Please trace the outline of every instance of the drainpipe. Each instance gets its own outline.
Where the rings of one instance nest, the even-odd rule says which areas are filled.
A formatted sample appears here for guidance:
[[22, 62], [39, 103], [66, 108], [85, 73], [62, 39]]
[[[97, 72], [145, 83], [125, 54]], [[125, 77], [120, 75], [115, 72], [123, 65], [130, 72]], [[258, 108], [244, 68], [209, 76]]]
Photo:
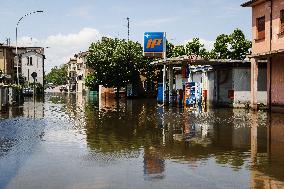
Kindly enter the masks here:
[[[268, 62], [269, 62], [268, 67], [269, 65], [269, 69], [267, 66], [267, 68], [269, 72], [268, 74], [269, 78], [268, 89], [267, 87], [268, 93], [268, 109], [271, 110], [271, 81], [272, 75], [271, 77], [272, 71], [271, 72], [272, 66], [272, 58], [270, 55]], [[270, 42], [270, 47], [269, 49], [271, 53], [272, 50], [272, 43], [273, 31], [272, 27], [273, 13], [273, 0], [270, 0], [270, 40], [269, 38]]]
[[273, 20], [272, 14], [273, 4], [273, 0], [270, 0], [270, 40], [269, 38], [270, 42], [270, 51], [272, 51], [272, 18]]

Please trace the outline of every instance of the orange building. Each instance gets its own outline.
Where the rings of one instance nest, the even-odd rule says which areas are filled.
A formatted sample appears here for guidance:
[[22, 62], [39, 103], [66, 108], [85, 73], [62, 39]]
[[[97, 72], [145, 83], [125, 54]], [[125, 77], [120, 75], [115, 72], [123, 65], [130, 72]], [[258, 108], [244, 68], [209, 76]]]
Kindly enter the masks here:
[[277, 110], [279, 108], [284, 107], [284, 0], [251, 0], [244, 3], [240, 6], [247, 7], [252, 7], [252, 37], [253, 35], [252, 44], [251, 67], [252, 76], [251, 79], [252, 108], [255, 109], [257, 108], [257, 96], [258, 82], [257, 84], [258, 72], [259, 60], [267, 59], [267, 97], [268, 107], [273, 110]]

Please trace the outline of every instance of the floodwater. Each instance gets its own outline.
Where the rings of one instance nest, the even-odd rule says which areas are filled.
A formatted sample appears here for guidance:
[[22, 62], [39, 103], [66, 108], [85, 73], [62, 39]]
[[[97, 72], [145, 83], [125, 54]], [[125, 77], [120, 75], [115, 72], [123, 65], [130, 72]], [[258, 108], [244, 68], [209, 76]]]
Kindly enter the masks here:
[[204, 110], [194, 111], [158, 106], [155, 100], [122, 100], [118, 102], [110, 100], [99, 101], [96, 97], [69, 95], [51, 94], [45, 96], [44, 100], [38, 100], [26, 99], [24, 105], [18, 108], [11, 108], [1, 114], [0, 121], [0, 188], [11, 189], [106, 189], [120, 189], [130, 188], [136, 189], [157, 188], [168, 189], [199, 188], [284, 188], [284, 114], [268, 114], [264, 112], [253, 113], [245, 110], [230, 109]]

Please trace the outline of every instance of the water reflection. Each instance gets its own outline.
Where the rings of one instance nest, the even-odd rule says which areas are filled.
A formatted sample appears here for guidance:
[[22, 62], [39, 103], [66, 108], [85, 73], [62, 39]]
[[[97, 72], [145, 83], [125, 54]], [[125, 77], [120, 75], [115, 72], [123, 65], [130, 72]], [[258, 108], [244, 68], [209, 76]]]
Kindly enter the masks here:
[[[79, 158], [71, 159], [72, 164], [62, 163], [66, 167], [74, 167], [73, 174], [79, 173], [77, 181], [83, 186], [91, 181], [87, 178], [93, 175], [105, 177], [108, 184], [106, 188], [114, 188], [110, 183], [119, 182], [122, 188], [144, 188], [145, 184], [150, 183], [163, 188], [186, 188], [190, 187], [205, 188], [230, 188], [238, 186], [238, 188], [284, 188], [284, 114], [268, 114], [264, 112], [253, 113], [245, 110], [231, 109], [223, 109], [200, 111], [159, 106], [154, 100], [123, 100], [117, 101], [109, 99], [100, 100], [95, 96], [68, 94], [56, 95], [46, 96], [45, 102], [39, 101], [35, 103], [27, 100], [22, 108], [15, 108], [1, 114], [1, 118], [6, 121], [0, 122], [0, 129], [4, 128], [4, 123], [19, 116], [31, 119], [43, 119], [46, 125], [42, 139], [47, 147], [40, 149], [41, 158], [48, 154], [45, 149], [50, 149], [55, 157], [62, 158], [61, 151], [81, 154]], [[3, 136], [0, 140], [0, 158], [6, 157], [10, 150], [17, 147], [12, 142], [18, 138], [12, 137], [7, 141]], [[130, 178], [121, 182], [128, 164], [133, 167]], [[87, 165], [85, 169], [79, 169], [82, 163]], [[117, 173], [117, 177], [107, 177], [113, 173]], [[53, 145], [58, 147], [54, 153]], [[93, 171], [84, 172], [86, 168]], [[53, 137], [60, 137], [58, 141]], [[44, 167], [50, 171], [51, 167]], [[79, 144], [79, 149], [74, 147]], [[101, 172], [94, 171], [98, 168]], [[43, 158], [41, 161], [47, 161], [51, 163]], [[67, 173], [62, 170], [62, 174]]]

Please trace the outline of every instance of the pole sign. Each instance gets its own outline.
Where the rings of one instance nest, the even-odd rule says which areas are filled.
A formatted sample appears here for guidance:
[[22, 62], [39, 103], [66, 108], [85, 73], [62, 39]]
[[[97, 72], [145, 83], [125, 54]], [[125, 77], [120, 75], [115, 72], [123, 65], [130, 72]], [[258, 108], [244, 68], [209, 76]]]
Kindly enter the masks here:
[[164, 32], [145, 32], [144, 35], [144, 56], [147, 57], [156, 57], [161, 58], [165, 57], [166, 49], [166, 33]]
[[37, 76], [37, 73], [35, 72], [34, 71], [31, 75], [34, 80]]

